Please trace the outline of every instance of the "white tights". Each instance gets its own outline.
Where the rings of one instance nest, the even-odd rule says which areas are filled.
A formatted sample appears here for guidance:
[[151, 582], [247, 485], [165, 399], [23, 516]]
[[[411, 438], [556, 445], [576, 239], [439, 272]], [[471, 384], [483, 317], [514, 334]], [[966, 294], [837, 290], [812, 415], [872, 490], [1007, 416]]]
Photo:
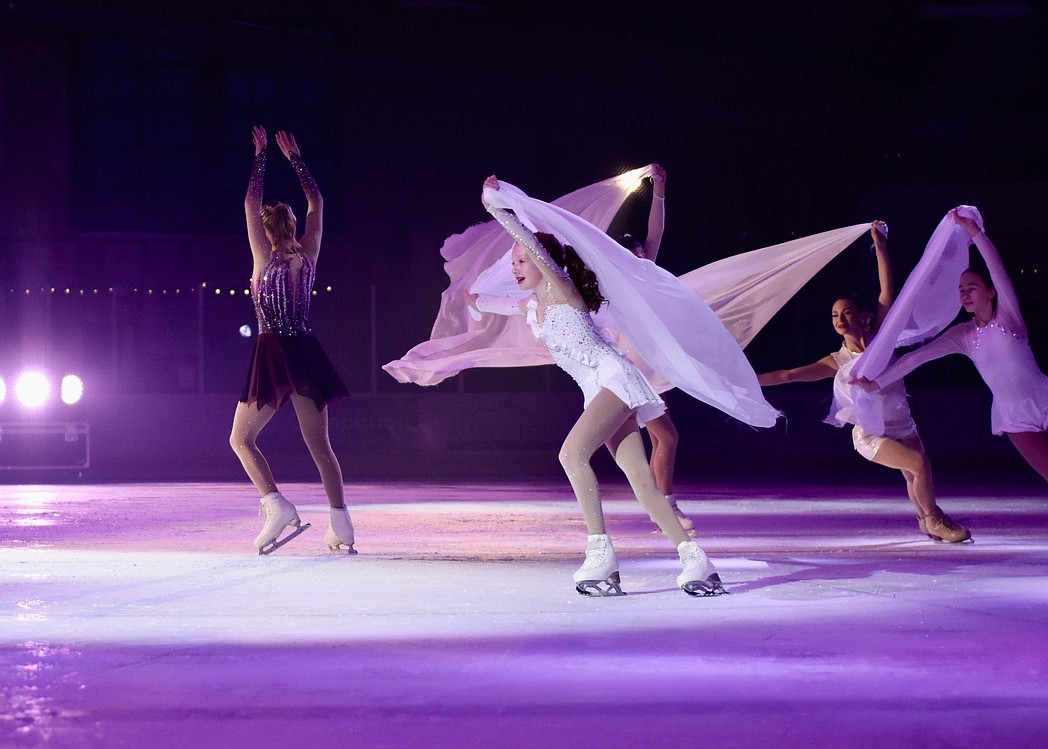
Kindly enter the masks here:
[[[303, 438], [319, 471], [324, 489], [331, 507], [344, 508], [343, 479], [340, 465], [331, 447], [328, 434], [328, 411], [326, 406], [318, 411], [312, 399], [293, 393], [291, 397]], [[263, 405], [260, 410], [256, 404], [247, 404], [242, 402], [237, 404], [230, 439], [230, 445], [240, 460], [251, 481], [262, 496], [278, 490], [268, 463], [257, 446], [257, 437], [276, 412], [271, 406]]]
[[657, 488], [646, 456], [641, 436], [632, 410], [610, 391], [602, 389], [594, 398], [568, 434], [561, 449], [559, 458], [580, 505], [589, 535], [606, 533], [598, 483], [589, 461], [601, 444], [605, 444], [626, 477], [637, 499], [652, 519], [675, 546], [689, 539], [665, 497]]

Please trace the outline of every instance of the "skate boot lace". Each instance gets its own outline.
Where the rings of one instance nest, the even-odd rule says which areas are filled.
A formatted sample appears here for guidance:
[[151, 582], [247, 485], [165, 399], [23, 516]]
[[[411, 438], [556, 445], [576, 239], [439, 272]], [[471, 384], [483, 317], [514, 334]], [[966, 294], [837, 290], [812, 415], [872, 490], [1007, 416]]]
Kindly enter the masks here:
[[592, 541], [587, 544], [586, 555], [582, 568], [587, 569], [597, 568], [603, 566], [607, 560], [608, 545], [604, 538], [596, 541]]

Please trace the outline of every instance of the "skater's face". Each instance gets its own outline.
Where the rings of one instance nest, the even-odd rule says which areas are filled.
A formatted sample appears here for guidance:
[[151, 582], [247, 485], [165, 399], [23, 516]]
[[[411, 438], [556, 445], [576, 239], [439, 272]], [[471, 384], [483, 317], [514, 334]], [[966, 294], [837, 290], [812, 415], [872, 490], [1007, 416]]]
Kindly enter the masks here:
[[514, 244], [511, 262], [513, 275], [518, 285], [522, 289], [532, 291], [538, 287], [542, 280], [542, 275], [529, 254], [520, 244]]
[[831, 315], [833, 325], [836, 332], [842, 336], [849, 335], [860, 337], [868, 328], [869, 315], [858, 308], [854, 301], [847, 299], [839, 299], [833, 304]]
[[978, 317], [991, 318], [993, 310], [993, 300], [996, 294], [995, 289], [988, 287], [984, 279], [977, 273], [967, 271], [961, 275], [958, 286], [960, 301], [966, 312], [974, 314]]

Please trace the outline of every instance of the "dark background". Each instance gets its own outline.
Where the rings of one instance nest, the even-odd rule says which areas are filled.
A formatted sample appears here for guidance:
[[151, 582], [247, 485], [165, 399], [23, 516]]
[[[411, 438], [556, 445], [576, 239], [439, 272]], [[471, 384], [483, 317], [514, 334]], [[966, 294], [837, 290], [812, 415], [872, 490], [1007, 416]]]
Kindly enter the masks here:
[[[482, 2], [212, 3], [55, 2], [6, 2], [0, 9], [0, 372], [7, 382], [28, 363], [84, 373], [91, 402], [119, 410], [132, 398], [155, 398], [162, 418], [164, 398], [235, 394], [241, 386], [251, 344], [236, 329], [254, 321], [245, 289], [251, 263], [243, 231], [242, 199], [252, 155], [250, 124], [293, 131], [325, 195], [325, 237], [312, 324], [354, 393], [410, 399], [440, 394], [570, 392], [574, 386], [558, 370], [475, 370], [429, 391], [400, 385], [376, 368], [427, 337], [445, 280], [438, 251], [443, 238], [487, 217], [478, 204], [480, 182], [492, 172], [545, 199], [655, 160], [668, 168], [667, 229], [659, 262], [678, 274], [727, 255], [878, 217], [888, 221], [899, 287], [943, 213], [960, 202], [979, 205], [1019, 291], [1039, 361], [1045, 362], [1046, 240], [1045, 11], [1034, 3], [686, 4]], [[846, 251], [792, 301], [746, 350], [758, 371], [812, 362], [840, 345], [828, 318], [837, 291], [874, 292], [875, 266], [865, 239]], [[969, 363], [956, 357], [930, 365], [910, 378], [911, 390], [972, 391], [979, 413], [973, 434], [989, 431], [980, 380]], [[302, 193], [272, 141], [266, 199], [284, 199], [303, 212]], [[643, 235], [650, 189], [631, 199], [616, 226]], [[684, 432], [705, 430], [704, 406], [672, 399]], [[829, 383], [795, 387], [820, 408]], [[807, 406], [790, 418], [818, 423]], [[9, 397], [0, 421], [18, 418]]]

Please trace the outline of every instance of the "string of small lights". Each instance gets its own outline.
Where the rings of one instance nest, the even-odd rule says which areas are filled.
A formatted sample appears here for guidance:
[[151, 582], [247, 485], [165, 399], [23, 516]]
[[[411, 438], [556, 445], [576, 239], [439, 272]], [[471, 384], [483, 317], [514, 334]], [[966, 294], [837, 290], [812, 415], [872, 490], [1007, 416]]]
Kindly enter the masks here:
[[[117, 287], [82, 289], [51, 287], [29, 288], [21, 289], [9, 288], [7, 294], [29, 296], [34, 294], [51, 295], [82, 296], [93, 296], [124, 293], [139, 294], [146, 296], [161, 296], [211, 292], [216, 296], [228, 295], [235, 297], [238, 293], [250, 297], [250, 288], [238, 289], [230, 288], [226, 290], [219, 288], [209, 289], [207, 282], [194, 287], [167, 289], [142, 289], [135, 287], [129, 289]], [[333, 286], [326, 286], [322, 293], [334, 293]], [[321, 292], [314, 288], [311, 295], [318, 296]]]

